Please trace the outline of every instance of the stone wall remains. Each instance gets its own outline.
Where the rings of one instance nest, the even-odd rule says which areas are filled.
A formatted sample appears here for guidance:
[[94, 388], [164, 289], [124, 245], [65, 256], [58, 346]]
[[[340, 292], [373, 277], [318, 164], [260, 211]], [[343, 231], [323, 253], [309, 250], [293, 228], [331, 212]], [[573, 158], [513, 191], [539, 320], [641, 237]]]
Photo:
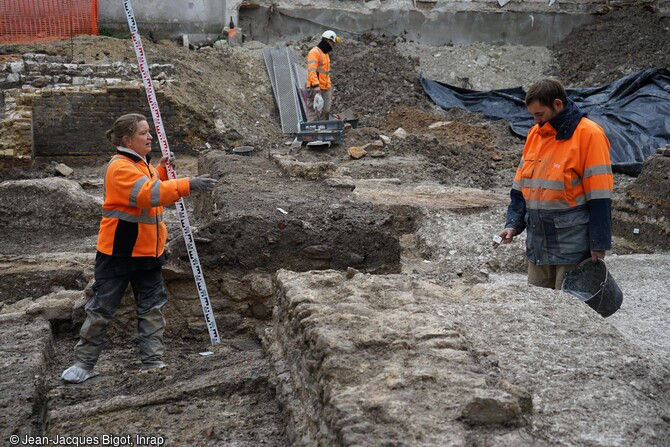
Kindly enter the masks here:
[[[27, 168], [31, 166], [35, 157], [45, 157], [71, 155], [101, 155], [111, 153], [114, 149], [103, 135], [119, 115], [132, 112], [142, 113], [148, 117], [153, 129], [153, 122], [144, 90], [139, 78], [137, 65], [118, 62], [110, 64], [81, 64], [69, 63], [64, 57], [32, 53], [27, 53], [22, 56], [7, 57], [0, 61], [0, 88], [2, 109], [0, 127], [0, 169], [16, 167]], [[155, 79], [156, 92], [166, 133], [174, 149], [190, 152], [190, 145], [184, 143], [185, 130], [178, 123], [178, 110], [175, 104], [160, 88], [161, 84], [173, 82], [169, 78], [174, 72], [174, 66], [167, 64], [154, 64], [149, 67]], [[160, 152], [157, 140], [154, 151]]]
[[[58, 90], [44, 89], [35, 94], [32, 100], [34, 135], [34, 156], [99, 155], [113, 152], [113, 148], [104, 135], [107, 129], [111, 128], [115, 119], [124, 114], [132, 112], [142, 113], [149, 118], [149, 125], [153, 130], [153, 122], [144, 89], [136, 84], [112, 87], [83, 89], [62, 89]], [[176, 108], [163, 92], [156, 92], [157, 98], [161, 106], [161, 114], [168, 138], [179, 147], [180, 143], [176, 135], [180, 130], [176, 124]], [[156, 139], [154, 150], [159, 151]]]

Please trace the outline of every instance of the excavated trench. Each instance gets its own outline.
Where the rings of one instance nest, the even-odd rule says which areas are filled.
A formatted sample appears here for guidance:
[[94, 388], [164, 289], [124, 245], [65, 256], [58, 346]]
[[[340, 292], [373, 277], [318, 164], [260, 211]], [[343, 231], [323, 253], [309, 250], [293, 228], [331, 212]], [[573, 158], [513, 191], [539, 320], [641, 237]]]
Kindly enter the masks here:
[[[284, 174], [275, 162], [264, 156], [242, 157], [214, 152], [200, 159], [200, 169], [220, 179], [223, 186], [212, 195], [189, 202], [190, 219], [197, 228], [197, 245], [222, 341], [221, 345], [211, 346], [186, 255], [175, 210], [167, 210], [173, 260], [163, 271], [170, 298], [166, 339], [168, 370], [150, 374], [139, 372], [133, 300], [129, 290], [108, 333], [108, 343], [96, 369], [102, 374], [82, 385], [63, 385], [58, 375], [72, 360], [72, 349], [77, 339], [77, 330], [84, 318], [82, 304], [90, 293], [95, 235], [90, 227], [77, 234], [67, 233], [45, 235], [38, 229], [16, 237], [31, 245], [71, 251], [24, 253], [16, 246], [16, 255], [4, 255], [2, 302], [37, 318], [21, 318], [10, 322], [11, 312], [4, 315], [4, 339], [24, 340], [14, 345], [15, 361], [27, 350], [33, 352], [13, 378], [23, 391], [6, 396], [6, 404], [25, 408], [14, 415], [24, 434], [35, 436], [96, 436], [103, 433], [118, 437], [117, 442], [123, 443], [126, 435], [150, 436], [155, 433], [177, 445], [191, 444], [198, 437], [239, 445], [287, 445], [286, 421], [275, 398], [275, 386], [260, 340], [271, 323], [273, 302], [273, 276], [278, 269], [286, 268], [297, 271], [356, 268], [363, 272], [389, 273], [401, 271], [400, 233], [413, 230], [420, 216], [409, 205], [395, 208], [396, 216], [353, 201], [348, 188], [327, 187]], [[97, 169], [90, 164], [78, 166], [72, 157], [67, 161], [79, 174], [79, 183], [88, 184]], [[159, 425], [129, 428], [127, 424], [141, 415], [146, 420], [166, 419]], [[181, 157], [182, 173], [196, 169], [194, 161]], [[88, 188], [86, 193], [99, 197], [100, 184]], [[32, 298], [43, 297], [42, 306], [31, 306]], [[166, 422], [177, 417], [174, 430], [166, 429]], [[188, 429], [184, 417], [194, 419], [194, 428]], [[290, 195], [277, 197], [272, 191], [284, 191]], [[38, 383], [28, 379], [31, 374], [39, 378]]]

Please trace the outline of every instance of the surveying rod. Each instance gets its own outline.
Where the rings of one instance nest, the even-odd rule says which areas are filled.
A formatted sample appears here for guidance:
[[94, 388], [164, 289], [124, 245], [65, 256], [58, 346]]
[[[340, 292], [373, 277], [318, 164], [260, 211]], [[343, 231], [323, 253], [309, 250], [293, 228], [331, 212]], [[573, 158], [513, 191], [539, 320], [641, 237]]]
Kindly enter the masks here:
[[[161, 117], [149, 70], [130, 0], [123, 0], [124, 7], [138, 63], [138, 67], [142, 78], [161, 150], [163, 156], [168, 158], [166, 166], [169, 179], [176, 179], [176, 173], [169, 159], [170, 152]], [[175, 204], [177, 209], [180, 223], [201, 304], [212, 344], [219, 344], [220, 340], [212, 308], [201, 267], [183, 199], [181, 197]]]

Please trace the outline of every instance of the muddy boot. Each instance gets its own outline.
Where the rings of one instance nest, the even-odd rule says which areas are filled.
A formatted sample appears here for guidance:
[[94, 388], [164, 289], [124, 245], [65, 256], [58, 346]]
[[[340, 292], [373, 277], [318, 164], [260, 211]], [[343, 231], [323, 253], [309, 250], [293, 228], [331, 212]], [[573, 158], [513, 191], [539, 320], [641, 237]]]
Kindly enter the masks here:
[[163, 314], [163, 305], [150, 308], [147, 312], [137, 313], [140, 356], [142, 363], [142, 369], [161, 369], [167, 366], [162, 360], [162, 356], [164, 352], [163, 338], [165, 326], [165, 320]]
[[99, 373], [89, 370], [83, 368], [75, 364], [66, 369], [63, 373], [61, 377], [63, 381], [70, 383], [81, 383], [95, 376], [99, 375]]

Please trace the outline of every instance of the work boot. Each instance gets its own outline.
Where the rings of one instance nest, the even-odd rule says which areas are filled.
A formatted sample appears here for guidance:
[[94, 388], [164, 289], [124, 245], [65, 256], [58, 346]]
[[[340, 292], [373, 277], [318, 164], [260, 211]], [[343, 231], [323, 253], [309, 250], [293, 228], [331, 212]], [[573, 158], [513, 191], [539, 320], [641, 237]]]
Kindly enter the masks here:
[[62, 380], [68, 383], [81, 383], [95, 376], [99, 375], [99, 373], [88, 370], [79, 366], [75, 364], [71, 366], [64, 371], [61, 376]]
[[144, 371], [153, 370], [159, 370], [167, 368], [168, 366], [164, 361], [158, 360], [159, 361], [143, 362], [143, 363], [140, 369], [140, 370]]
[[165, 328], [165, 320], [162, 311], [165, 304], [150, 308], [147, 312], [137, 313], [140, 356], [143, 365], [142, 369], [164, 368], [166, 365], [162, 360], [164, 349], [163, 337]]

